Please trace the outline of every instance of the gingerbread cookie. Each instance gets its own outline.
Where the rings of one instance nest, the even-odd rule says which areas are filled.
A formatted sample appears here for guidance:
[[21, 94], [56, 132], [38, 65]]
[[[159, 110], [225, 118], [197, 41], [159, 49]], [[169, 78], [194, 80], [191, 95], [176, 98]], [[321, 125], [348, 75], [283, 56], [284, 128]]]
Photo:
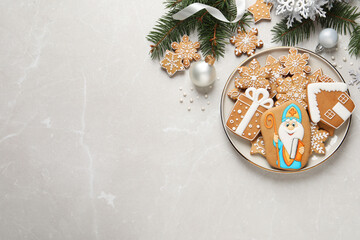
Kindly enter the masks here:
[[289, 101], [282, 105], [268, 110], [262, 115], [260, 125], [261, 123], [261, 132], [264, 139], [266, 156], [267, 161], [272, 167], [284, 170], [295, 171], [293, 170], [298, 170], [306, 166], [311, 152], [311, 135], [309, 118], [306, 110], [298, 103], [294, 101]]
[[232, 89], [227, 92], [227, 96], [231, 99], [235, 101], [237, 100], [241, 93], [241, 91], [237, 88], [233, 88], [235, 89]]
[[161, 66], [166, 69], [166, 70], [169, 75], [169, 76], [173, 76], [177, 71], [182, 71], [185, 69], [183, 63], [182, 64], [182, 59], [179, 54], [174, 53], [168, 50], [166, 50], [166, 53], [164, 58], [160, 63]]
[[310, 83], [314, 83], [319, 82], [319, 78], [323, 75], [322, 69], [319, 69], [317, 70], [313, 73], [312, 74], [307, 76], [307, 78], [309, 82]]
[[312, 72], [311, 71], [311, 67], [308, 65], [308, 61], [310, 57], [309, 54], [305, 53], [301, 54], [298, 54], [298, 50], [295, 48], [290, 48], [289, 51], [289, 55], [285, 56], [281, 56], [279, 59], [282, 64], [283, 62], [284, 68], [282, 69], [282, 73], [283, 75], [292, 74], [302, 74], [303, 72], [308, 73]]
[[233, 133], [243, 138], [251, 141], [257, 136], [260, 131], [260, 118], [262, 113], [273, 106], [273, 99], [269, 98], [269, 94], [267, 90], [262, 88], [258, 89], [251, 87], [246, 90], [245, 93], [240, 95], [232, 110], [228, 119], [226, 125]]
[[235, 50], [235, 54], [236, 56], [240, 56], [244, 53], [245, 53], [249, 56], [253, 55], [255, 51], [256, 48], [261, 48], [263, 45], [263, 41], [258, 39], [257, 40], [258, 30], [255, 28], [253, 28], [248, 31], [244, 31], [239, 27], [237, 31], [239, 33], [235, 36], [234, 36], [230, 39], [230, 43], [234, 45], [235, 45], [236, 49]]
[[321, 122], [318, 122], [318, 124], [319, 128], [324, 130], [329, 133], [329, 136], [333, 136], [335, 131], [335, 128], [332, 127], [328, 125]]
[[272, 4], [270, 3], [265, 3], [264, 0], [257, 0], [255, 3], [248, 8], [248, 11], [251, 12], [254, 17], [255, 24], [256, 23], [262, 19], [271, 20], [270, 11], [272, 7]]
[[355, 108], [355, 104], [347, 93], [347, 84], [338, 82], [336, 83], [322, 83], [312, 83], [307, 86], [307, 90], [309, 110], [311, 120], [315, 123], [321, 122], [333, 128], [339, 128], [351, 115]]
[[181, 43], [174, 42], [170, 45], [175, 51], [175, 53], [179, 54], [186, 69], [190, 66], [190, 62], [193, 60], [197, 61], [201, 59], [201, 55], [197, 53], [197, 51], [200, 47], [200, 43], [198, 42], [194, 42], [189, 41], [189, 37], [187, 35], [183, 35]]
[[251, 145], [250, 153], [251, 155], [258, 154], [263, 155], [261, 156], [266, 156], [264, 141], [262, 136], [260, 135], [253, 140], [252, 142], [251, 140], [252, 147]]
[[306, 85], [308, 84], [308, 80], [301, 75], [293, 75], [295, 76], [285, 78], [285, 79], [281, 78], [277, 79], [277, 82], [279, 86], [277, 89], [278, 94], [276, 95], [276, 99], [278, 100], [275, 105], [278, 106], [290, 100], [292, 100], [296, 101], [301, 104], [304, 108], [307, 108], [306, 97]]
[[324, 142], [326, 141], [329, 136], [329, 134], [327, 131], [323, 130], [319, 130], [319, 126], [315, 123], [311, 122], [311, 146], [312, 152], [324, 155], [326, 151]]
[[282, 65], [279, 60], [270, 55], [269, 55], [266, 60], [265, 68], [266, 66], [270, 71], [270, 76], [269, 80], [270, 86], [270, 96], [273, 97], [277, 94], [277, 90], [278, 85], [276, 81], [277, 79], [281, 77]]
[[269, 89], [270, 88], [270, 84], [268, 80], [267, 79], [269, 76], [269, 72], [268, 68], [264, 67], [261, 67], [259, 62], [255, 59], [254, 59], [250, 62], [249, 67], [239, 67], [238, 69], [240, 76], [240, 78], [235, 78], [235, 86], [238, 88], [245, 89], [250, 87], [261, 88]]

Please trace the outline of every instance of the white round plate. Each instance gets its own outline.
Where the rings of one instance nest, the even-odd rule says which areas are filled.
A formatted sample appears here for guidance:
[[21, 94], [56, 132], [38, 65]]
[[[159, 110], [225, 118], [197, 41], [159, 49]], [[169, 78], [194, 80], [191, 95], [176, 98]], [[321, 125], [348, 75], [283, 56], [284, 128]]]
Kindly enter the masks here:
[[[305, 171], [315, 167], [326, 161], [334, 154], [341, 145], [347, 135], [351, 122], [351, 118], [346, 121], [341, 127], [335, 130], [334, 136], [329, 137], [325, 143], [326, 151], [326, 155], [312, 154], [310, 157], [307, 166], [297, 171], [284, 171], [273, 168], [269, 165], [264, 157], [258, 154], [254, 155], [250, 154], [251, 142], [234, 134], [228, 130], [225, 124], [234, 104], [234, 102], [227, 96], [227, 92], [235, 87], [234, 82], [235, 77], [239, 76], [237, 69], [241, 66], [246, 66], [255, 58], [260, 62], [261, 66], [265, 66], [265, 62], [268, 55], [271, 55], [276, 58], [289, 54], [290, 47], [277, 47], [262, 51], [248, 58], [239, 65], [233, 72], [228, 79], [223, 90], [222, 94], [220, 107], [222, 124], [228, 139], [241, 156], [253, 164], [260, 168], [274, 172], [289, 173]], [[320, 68], [322, 69], [324, 74], [328, 75], [336, 81], [341, 82], [345, 82], [340, 74], [327, 60], [313, 52], [301, 48], [297, 48], [300, 53], [308, 53], [310, 56], [309, 64], [311, 67], [313, 72]]]

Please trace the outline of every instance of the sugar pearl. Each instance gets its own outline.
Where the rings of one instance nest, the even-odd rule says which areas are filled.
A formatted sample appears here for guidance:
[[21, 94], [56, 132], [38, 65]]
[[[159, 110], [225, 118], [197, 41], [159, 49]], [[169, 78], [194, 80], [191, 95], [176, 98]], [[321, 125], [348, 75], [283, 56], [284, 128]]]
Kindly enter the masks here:
[[183, 96], [186, 97], [188, 95], [185, 93], [183, 93]]
[[340, 69], [342, 69], [342, 66], [340, 65], [337, 67]]
[[207, 105], [210, 105], [210, 102], [208, 100]]
[[331, 56], [331, 59], [334, 60], [335, 60], [335, 56]]
[[180, 99], [179, 102], [182, 103], [183, 103], [183, 99]]
[[191, 111], [191, 107], [188, 107], [187, 110], [190, 111]]
[[348, 60], [344, 57], [343, 60], [345, 62]]
[[179, 90], [182, 91], [182, 87], [179, 87]]
[[205, 108], [203, 107], [201, 107], [201, 111], [205, 111]]
[[193, 99], [191, 97], [190, 99], [190, 103], [193, 103]]
[[204, 96], [206, 100], [208, 97], [208, 95], [206, 94]]

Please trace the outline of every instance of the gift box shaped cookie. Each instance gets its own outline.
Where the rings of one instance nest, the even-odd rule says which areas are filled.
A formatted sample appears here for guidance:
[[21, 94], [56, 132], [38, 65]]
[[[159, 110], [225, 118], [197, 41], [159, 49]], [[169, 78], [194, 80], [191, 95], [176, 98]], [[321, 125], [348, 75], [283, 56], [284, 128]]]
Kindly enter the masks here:
[[257, 89], [253, 87], [249, 87], [245, 92], [245, 94], [241, 94], [235, 104], [228, 118], [226, 125], [230, 131], [239, 136], [250, 141], [254, 140], [260, 131], [260, 120], [261, 116], [265, 111], [273, 106], [273, 99], [269, 98], [269, 94], [267, 90], [263, 88]]
[[320, 122], [329, 126], [336, 129], [340, 127], [351, 115], [355, 108], [355, 104], [347, 93], [347, 84], [338, 82], [340, 83], [312, 83], [307, 86], [308, 106], [311, 120], [316, 123]]

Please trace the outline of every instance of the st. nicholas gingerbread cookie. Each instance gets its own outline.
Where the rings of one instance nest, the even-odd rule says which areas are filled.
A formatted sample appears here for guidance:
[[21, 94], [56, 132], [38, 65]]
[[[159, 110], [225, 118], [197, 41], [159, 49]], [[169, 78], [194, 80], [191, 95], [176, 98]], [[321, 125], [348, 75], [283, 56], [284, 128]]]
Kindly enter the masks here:
[[311, 140], [310, 121], [306, 110], [298, 103], [294, 101], [289, 101], [279, 106], [271, 109], [270, 109], [263, 113], [260, 123], [261, 123], [261, 133], [264, 139], [266, 156], [267, 161], [272, 167], [283, 170], [292, 171], [298, 170], [306, 166], [311, 152]]

